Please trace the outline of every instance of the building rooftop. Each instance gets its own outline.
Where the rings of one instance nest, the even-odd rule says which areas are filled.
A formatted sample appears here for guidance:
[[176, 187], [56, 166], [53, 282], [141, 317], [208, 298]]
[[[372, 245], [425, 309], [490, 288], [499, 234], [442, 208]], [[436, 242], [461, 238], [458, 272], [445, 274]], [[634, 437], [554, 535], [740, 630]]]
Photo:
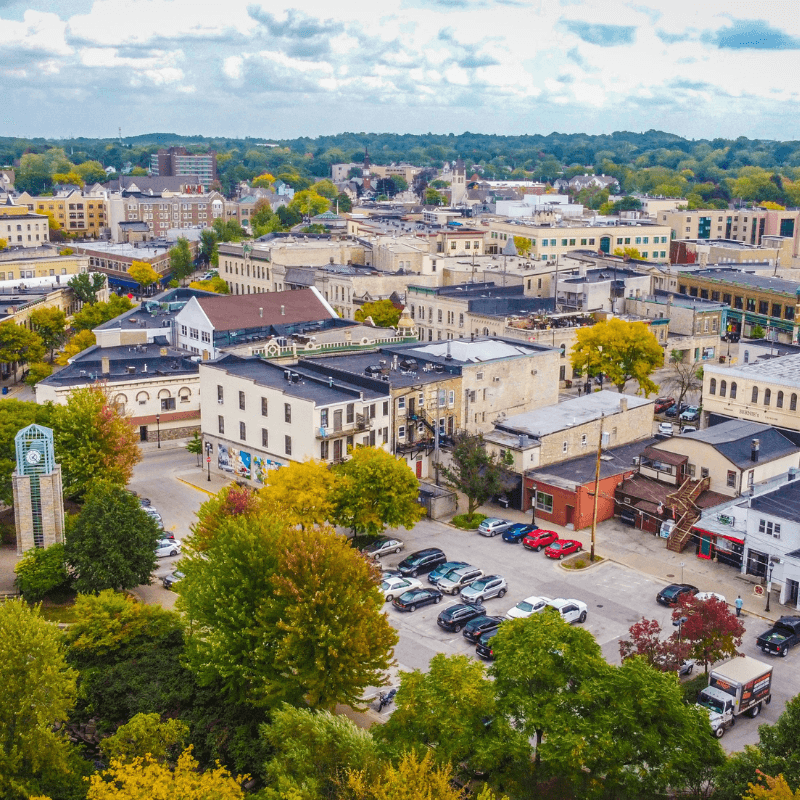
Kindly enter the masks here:
[[730, 376], [778, 384], [793, 388], [800, 388], [800, 353], [796, 353], [764, 360], [759, 360], [751, 364], [726, 367], [710, 364], [704, 367], [707, 372], [724, 377]]
[[169, 251], [170, 245], [165, 241], [152, 241], [137, 243], [117, 243], [100, 241], [86, 242], [77, 242], [70, 245], [79, 252], [89, 252], [109, 256], [118, 256], [143, 260], [161, 257]]
[[292, 397], [313, 402], [315, 406], [324, 406], [361, 400], [368, 401], [386, 398], [389, 394], [388, 387], [384, 382], [361, 375], [344, 378], [339, 374], [326, 376], [306, 368], [302, 362], [290, 367], [284, 367], [256, 357], [243, 358], [235, 355], [227, 355], [214, 361], [203, 362], [202, 367], [223, 370], [232, 375], [253, 381], [257, 385], [281, 390], [287, 397]]
[[750, 502], [750, 508], [771, 515], [794, 521], [800, 519], [800, 481], [794, 480], [785, 483], [776, 489], [752, 498]]
[[509, 417], [496, 425], [496, 430], [512, 434], [522, 434], [536, 439], [554, 433], [599, 419], [603, 416], [622, 412], [622, 401], [627, 401], [627, 408], [631, 409], [653, 404], [654, 400], [620, 393], [608, 389], [596, 392], [553, 405]]
[[690, 277], [704, 279], [726, 284], [737, 285], [746, 288], [766, 290], [796, 296], [800, 287], [800, 283], [752, 273], [730, 268], [711, 268], [698, 270], [690, 272]]
[[184, 307], [191, 297], [209, 296], [213, 293], [187, 288], [177, 288], [165, 291], [146, 300], [140, 305], [100, 325], [95, 330], [101, 331], [134, 328], [164, 328], [166, 336], [171, 326], [171, 321], [178, 312]]

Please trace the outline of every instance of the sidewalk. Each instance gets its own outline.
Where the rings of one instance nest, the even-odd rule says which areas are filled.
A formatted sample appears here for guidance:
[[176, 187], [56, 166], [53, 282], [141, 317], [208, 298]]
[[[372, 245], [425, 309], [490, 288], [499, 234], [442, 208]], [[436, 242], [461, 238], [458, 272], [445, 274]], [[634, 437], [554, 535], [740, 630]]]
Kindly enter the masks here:
[[[666, 549], [666, 540], [649, 533], [625, 525], [615, 518], [598, 523], [595, 539], [595, 552], [609, 560], [661, 581], [666, 585], [672, 583], [688, 583], [696, 586], [702, 591], [715, 591], [724, 595], [729, 605], [740, 595], [744, 602], [743, 611], [745, 615], [773, 621], [784, 615], [798, 613], [795, 607], [781, 605], [772, 595], [770, 613], [765, 612], [766, 597], [754, 595], [752, 583], [732, 567], [697, 557], [691, 545], [681, 554]], [[507, 509], [492, 503], [478, 508], [479, 513], [531, 524], [531, 513]], [[536, 524], [543, 528], [556, 531], [560, 537], [579, 539], [588, 553], [591, 543], [591, 528], [575, 531], [538, 519]], [[460, 508], [466, 508], [462, 501]]]
[[216, 494], [223, 488], [234, 482], [234, 475], [224, 476], [215, 471], [211, 471], [210, 475], [211, 481], [208, 480], [208, 471], [204, 464], [204, 468], [196, 467], [186, 471], [175, 474], [176, 479], [200, 491], [210, 495]]

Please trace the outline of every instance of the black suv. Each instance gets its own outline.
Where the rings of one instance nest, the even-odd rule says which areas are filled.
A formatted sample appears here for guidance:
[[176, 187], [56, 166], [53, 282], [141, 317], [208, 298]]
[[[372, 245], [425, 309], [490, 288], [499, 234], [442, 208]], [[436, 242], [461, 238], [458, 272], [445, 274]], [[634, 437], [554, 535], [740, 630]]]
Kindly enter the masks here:
[[429, 573], [438, 565], [447, 561], [447, 559], [443, 551], [438, 548], [427, 548], [410, 554], [399, 563], [398, 568], [402, 575], [408, 577], [415, 577], [421, 574]]
[[494, 660], [495, 656], [494, 655], [492, 639], [497, 635], [499, 628], [497, 628], [482, 635], [479, 640], [476, 646], [476, 654], [487, 660]]
[[683, 583], [681, 584], [670, 584], [658, 593], [656, 599], [659, 604], [672, 607], [677, 605], [679, 600], [683, 596], [688, 595], [693, 596], [699, 592], [698, 588], [688, 584]]
[[498, 628], [503, 621], [503, 618], [491, 616], [479, 616], [467, 623], [463, 630], [462, 636], [472, 643], [476, 643], [482, 635]]
[[443, 610], [439, 615], [437, 619], [437, 624], [444, 630], [455, 632], [460, 632], [466, 623], [477, 617], [485, 614], [485, 606], [478, 604], [471, 604], [457, 603]]

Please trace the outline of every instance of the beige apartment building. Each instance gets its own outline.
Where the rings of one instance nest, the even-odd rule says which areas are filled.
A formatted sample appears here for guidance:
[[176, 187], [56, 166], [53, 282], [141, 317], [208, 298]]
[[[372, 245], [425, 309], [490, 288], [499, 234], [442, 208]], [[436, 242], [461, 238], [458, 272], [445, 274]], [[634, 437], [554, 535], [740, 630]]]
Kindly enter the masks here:
[[89, 271], [89, 259], [86, 255], [75, 254], [61, 256], [57, 248], [43, 248], [36, 252], [23, 253], [8, 250], [0, 252], [0, 281], [25, 280], [61, 276], [65, 276], [64, 282], [68, 281], [71, 276]]
[[488, 223], [486, 249], [488, 253], [501, 254], [509, 239], [520, 237], [530, 240], [530, 260], [556, 262], [575, 249], [593, 250], [611, 255], [618, 248], [632, 247], [639, 251], [643, 259], [658, 262], [669, 262], [671, 230], [667, 225], [651, 223], [647, 221], [635, 221], [628, 224], [592, 224], [565, 222], [552, 225], [537, 225], [490, 219]]
[[797, 256], [800, 243], [800, 209], [777, 210], [755, 208], [751, 209], [729, 210], [708, 209], [677, 211], [659, 211], [657, 218], [660, 223], [669, 227], [672, 239], [701, 239], [706, 240], [717, 239], [734, 240], [755, 245], [760, 245], [764, 236], [779, 237], [787, 237], [793, 241], [792, 255]]
[[31, 213], [31, 209], [26, 205], [0, 205], [0, 239], [4, 239], [8, 248], [15, 249], [37, 248], [49, 242], [49, 223], [47, 217], [37, 213]]
[[32, 196], [24, 191], [18, 198], [18, 202], [27, 206], [30, 211], [40, 214], [50, 213], [66, 232], [83, 237], [98, 238], [108, 228], [108, 209], [106, 193], [88, 194], [74, 190], [55, 196]]

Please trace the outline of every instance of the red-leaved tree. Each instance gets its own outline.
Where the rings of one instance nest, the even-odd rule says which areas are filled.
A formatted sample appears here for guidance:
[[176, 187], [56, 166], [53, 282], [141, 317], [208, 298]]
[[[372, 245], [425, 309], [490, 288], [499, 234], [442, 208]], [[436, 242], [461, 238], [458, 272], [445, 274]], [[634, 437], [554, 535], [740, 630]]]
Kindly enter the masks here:
[[741, 645], [745, 629], [742, 623], [728, 607], [726, 603], [714, 597], [699, 600], [692, 596], [682, 596], [673, 614], [673, 623], [681, 621], [680, 634], [688, 646], [689, 655], [703, 665], [707, 674], [709, 666], [717, 661], [739, 655], [738, 649]]
[[675, 671], [685, 659], [689, 649], [685, 642], [681, 641], [676, 632], [666, 639], [661, 639], [662, 629], [657, 620], [649, 620], [644, 618], [629, 628], [629, 639], [619, 641], [620, 655], [623, 661], [634, 656], [641, 656], [653, 667], [663, 672]]

